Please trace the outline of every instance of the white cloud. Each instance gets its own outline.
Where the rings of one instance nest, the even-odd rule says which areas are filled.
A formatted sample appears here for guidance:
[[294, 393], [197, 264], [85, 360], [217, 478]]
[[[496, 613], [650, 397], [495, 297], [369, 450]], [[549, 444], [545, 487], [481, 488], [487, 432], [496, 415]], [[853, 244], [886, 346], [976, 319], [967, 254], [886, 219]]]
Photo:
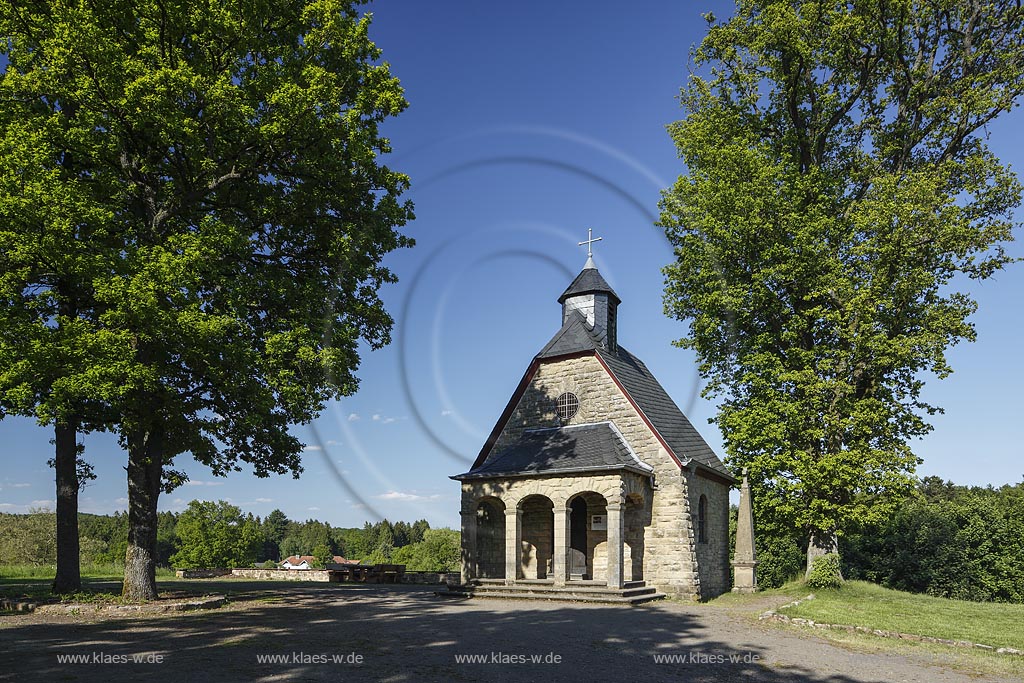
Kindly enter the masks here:
[[326, 442], [328, 446], [335, 446], [340, 445], [340, 442], [336, 440], [329, 440]]
[[273, 499], [267, 498], [256, 498], [255, 501], [257, 503], [269, 503], [273, 502]]
[[440, 494], [435, 494], [428, 496], [424, 496], [412, 493], [395, 491], [391, 491], [375, 496], [376, 499], [389, 500], [407, 502], [428, 501], [441, 499]]
[[321, 508], [317, 507], [313, 506], [315, 507], [308, 507], [307, 510], [310, 511], [319, 511], [320, 509]]
[[380, 414], [375, 414], [371, 417], [373, 421], [379, 422], [382, 424], [389, 424], [395, 422], [398, 418], [388, 416], [384, 416]]
[[9, 503], [0, 503], [0, 508], [10, 508], [17, 507], [13, 504]]
[[39, 500], [33, 500], [28, 506], [29, 509], [46, 509], [52, 511], [56, 508], [56, 500], [41, 499]]
[[322, 447], [315, 445], [307, 445], [302, 449], [305, 451], [322, 451]]
[[348, 415], [347, 420], [350, 422], [359, 421], [361, 418], [358, 414], [353, 412]]
[[225, 483], [222, 481], [214, 481], [194, 480], [190, 480], [184, 484], [190, 486], [221, 486]]
[[446, 409], [441, 411], [441, 416], [445, 417], [453, 414], [453, 410]]
[[31, 484], [29, 483], [16, 483], [14, 484], [9, 484], [7, 485], [11, 488], [26, 488], [31, 486]]
[[125, 505], [129, 502], [127, 498], [122, 497], [121, 498], [117, 498], [114, 502], [118, 504]]
[[381, 416], [379, 414], [375, 414], [372, 416], [372, 420], [376, 421], [380, 421], [381, 420]]

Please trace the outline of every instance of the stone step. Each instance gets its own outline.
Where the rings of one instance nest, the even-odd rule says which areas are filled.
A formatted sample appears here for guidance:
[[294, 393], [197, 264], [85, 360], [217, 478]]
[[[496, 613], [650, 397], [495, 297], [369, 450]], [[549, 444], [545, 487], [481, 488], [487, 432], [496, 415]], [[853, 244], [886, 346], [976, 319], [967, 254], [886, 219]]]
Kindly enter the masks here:
[[[541, 587], [545, 586], [554, 587], [554, 579], [518, 579], [514, 585], [519, 586]], [[607, 583], [603, 581], [591, 581], [573, 581], [566, 583], [567, 587], [578, 588], [591, 588], [608, 589]], [[492, 579], [486, 579], [478, 578], [469, 580], [467, 585], [472, 586], [506, 586], [505, 580], [500, 578]], [[627, 589], [641, 587], [645, 587], [646, 583], [642, 580], [637, 580], [633, 581], [625, 581], [623, 587]]]
[[517, 584], [515, 585], [493, 585], [473, 587], [471, 586], [466, 589], [469, 593], [478, 594], [488, 593], [503, 594], [528, 593], [539, 595], [571, 593], [573, 594], [599, 596], [606, 595], [629, 597], [657, 592], [653, 587], [637, 586], [629, 588], [615, 589], [605, 587], [571, 586], [561, 587]]
[[664, 598], [664, 594], [658, 592], [652, 587], [640, 585], [629, 588], [618, 589], [596, 586], [575, 586], [557, 587], [546, 585], [520, 583], [510, 586], [502, 584], [474, 585], [454, 587], [446, 591], [438, 591], [437, 595], [446, 597], [508, 599], [523, 600], [542, 600], [618, 604], [638, 604]]
[[611, 595], [587, 595], [567, 593], [549, 593], [541, 594], [519, 593], [495, 593], [485, 592], [471, 593], [459, 591], [438, 591], [437, 595], [445, 597], [469, 599], [491, 599], [548, 601], [602, 604], [612, 604], [635, 605], [662, 599], [666, 597], [665, 594], [654, 592], [642, 595], [626, 597]]

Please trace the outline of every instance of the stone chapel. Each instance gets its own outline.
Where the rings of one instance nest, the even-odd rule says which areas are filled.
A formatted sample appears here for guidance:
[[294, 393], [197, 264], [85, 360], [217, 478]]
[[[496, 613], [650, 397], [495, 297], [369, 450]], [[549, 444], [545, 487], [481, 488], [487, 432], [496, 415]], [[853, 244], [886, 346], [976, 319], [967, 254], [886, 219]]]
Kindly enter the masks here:
[[738, 483], [645, 365], [618, 343], [617, 312], [620, 300], [589, 257], [583, 269], [557, 300], [562, 305], [561, 328], [533, 359], [470, 470], [452, 477], [461, 483], [462, 589], [470, 594], [548, 597], [566, 591], [584, 599], [588, 593], [634, 603], [666, 594], [693, 599], [707, 599], [729, 590], [729, 490]]

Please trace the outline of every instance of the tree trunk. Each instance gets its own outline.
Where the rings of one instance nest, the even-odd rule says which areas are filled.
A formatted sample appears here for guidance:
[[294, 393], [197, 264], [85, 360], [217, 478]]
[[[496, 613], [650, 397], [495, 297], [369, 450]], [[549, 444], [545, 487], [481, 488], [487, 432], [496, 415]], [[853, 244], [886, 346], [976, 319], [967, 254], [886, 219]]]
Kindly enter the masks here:
[[78, 451], [77, 446], [77, 422], [58, 422], [55, 426], [56, 513], [56, 575], [51, 590], [58, 595], [75, 592], [81, 590], [79, 533], [78, 522], [78, 504], [79, 482], [77, 470]]
[[807, 561], [805, 578], [810, 575], [814, 563], [817, 558], [830, 553], [838, 554], [838, 539], [835, 530], [828, 532], [824, 532], [815, 530], [810, 533], [807, 551]]
[[128, 437], [128, 544], [126, 549], [123, 597], [134, 600], [155, 600], [157, 596], [155, 573], [157, 557], [157, 507], [161, 484], [164, 442], [164, 434], [158, 428], [148, 432], [136, 431]]

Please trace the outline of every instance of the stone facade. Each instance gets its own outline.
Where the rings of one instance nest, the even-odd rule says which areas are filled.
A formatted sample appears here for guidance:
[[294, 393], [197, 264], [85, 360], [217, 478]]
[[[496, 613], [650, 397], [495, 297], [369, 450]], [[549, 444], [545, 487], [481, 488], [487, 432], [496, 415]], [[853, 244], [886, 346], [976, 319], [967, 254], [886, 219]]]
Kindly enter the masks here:
[[[520, 438], [524, 430], [563, 425], [554, 411], [555, 398], [564, 391], [576, 394], [581, 404], [577, 413], [563, 424], [570, 425], [610, 420], [644, 463], [654, 468], [654, 478], [646, 479], [637, 474], [593, 476], [548, 477], [463, 483], [463, 516], [472, 516], [474, 521], [494, 517], [492, 510], [499, 508], [513, 515], [528, 495], [544, 496], [554, 507], [546, 517], [537, 513], [539, 502], [527, 503], [521, 513], [521, 551], [527, 559], [517, 566], [517, 578], [544, 578], [554, 569], [551, 545], [556, 533], [549, 525], [565, 512], [572, 496], [589, 491], [600, 495], [606, 503], [616, 503], [624, 508], [624, 580], [644, 580], [665, 593], [690, 598], [709, 598], [729, 589], [728, 514], [729, 485], [682, 467], [669, 455], [657, 437], [595, 356], [586, 356], [541, 363], [490, 452], [497, 453]], [[607, 553], [604, 547], [595, 552], [598, 545], [606, 542], [605, 532], [592, 532], [588, 542], [588, 566], [592, 566], [594, 580], [606, 573]], [[480, 577], [497, 579], [495, 542], [483, 542]], [[706, 541], [699, 543], [695, 537], [694, 518], [701, 494], [707, 497]], [[493, 539], [498, 528], [490, 523], [487, 538]], [[481, 499], [491, 508], [481, 513], [479, 509]], [[517, 546], [506, 543], [506, 555]], [[476, 532], [464, 528], [463, 538]]]
[[[462, 580], [553, 581], [556, 586], [579, 580], [602, 581], [619, 588], [627, 581], [643, 581], [669, 595], [703, 600], [729, 590], [728, 497], [733, 479], [645, 369], [636, 396], [627, 392], [601, 354], [610, 353], [615, 363], [630, 362], [628, 354], [618, 355], [616, 326], [618, 298], [589, 261], [562, 297], [562, 330], [534, 360], [525, 386], [521, 386], [471, 472], [454, 477], [462, 482]], [[575, 414], [559, 416], [556, 410], [559, 395], [573, 393], [579, 404]], [[610, 441], [587, 445], [581, 435], [603, 424]], [[549, 430], [561, 439], [540, 447], [536, 430]], [[693, 446], [702, 459], [702, 466], [679, 449]], [[677, 441], [667, 439], [653, 425], [664, 425]], [[643, 411], [652, 407], [660, 417], [653, 422]]]
[[[614, 382], [595, 356], [583, 356], [542, 363], [527, 387], [492, 450], [494, 455], [520, 437], [524, 429], [560, 426], [560, 422], [554, 411], [554, 400], [561, 392], [570, 391], [580, 398], [580, 411], [563, 424], [582, 424], [610, 420], [623, 435], [643, 462], [654, 468], [654, 489], [648, 481], [638, 486], [632, 512], [626, 515], [632, 521], [627, 532], [632, 576], [637, 574], [660, 591], [690, 598], [707, 598], [729, 590], [729, 484], [681, 468], [670, 456], [629, 400]], [[699, 545], [694, 537], [691, 515], [701, 495], [708, 497], [708, 542]], [[580, 478], [572, 477], [563, 482], [547, 483], [539, 492], [557, 505], [568, 489], [582, 491]], [[510, 501], [507, 497], [516, 487], [503, 495], [490, 494], [503, 501], [507, 511]], [[464, 485], [464, 505], [472, 505], [472, 493], [468, 502]], [[592, 488], [597, 493], [609, 498], [604, 489]]]

